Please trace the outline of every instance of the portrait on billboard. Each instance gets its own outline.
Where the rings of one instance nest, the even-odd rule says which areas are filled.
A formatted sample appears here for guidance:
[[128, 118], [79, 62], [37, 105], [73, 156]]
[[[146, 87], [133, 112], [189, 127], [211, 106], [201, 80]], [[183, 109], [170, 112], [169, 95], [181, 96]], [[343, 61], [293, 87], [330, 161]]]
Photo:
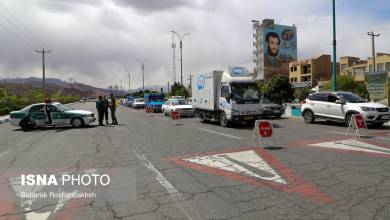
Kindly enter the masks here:
[[263, 41], [264, 55], [264, 59], [265, 77], [268, 78], [275, 74], [281, 74], [288, 75], [288, 63], [297, 60], [297, 48], [296, 27], [287, 26], [279, 25], [274, 25], [264, 28], [263, 36], [264, 42]]

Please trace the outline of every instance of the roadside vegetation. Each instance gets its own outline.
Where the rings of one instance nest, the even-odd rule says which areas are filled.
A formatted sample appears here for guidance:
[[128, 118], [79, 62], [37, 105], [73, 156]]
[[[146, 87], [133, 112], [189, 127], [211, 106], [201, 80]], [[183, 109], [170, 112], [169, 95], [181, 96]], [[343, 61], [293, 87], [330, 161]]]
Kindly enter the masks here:
[[[41, 89], [28, 87], [24, 93], [19, 92], [16, 94], [12, 92], [12, 88], [4, 85], [0, 85], [0, 115], [6, 115], [10, 112], [15, 110], [19, 110], [31, 104], [44, 101], [43, 94]], [[81, 100], [79, 95], [63, 95], [58, 92], [50, 94], [50, 99], [54, 101], [58, 101], [64, 104], [74, 102]]]

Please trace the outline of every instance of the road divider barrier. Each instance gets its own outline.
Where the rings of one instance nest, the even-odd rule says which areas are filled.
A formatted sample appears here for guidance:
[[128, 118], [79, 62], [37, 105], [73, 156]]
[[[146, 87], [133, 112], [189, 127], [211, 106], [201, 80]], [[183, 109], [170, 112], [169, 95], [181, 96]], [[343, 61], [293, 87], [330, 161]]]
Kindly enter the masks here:
[[171, 122], [173, 123], [175, 120], [177, 125], [180, 119], [180, 112], [176, 111], [172, 111], [170, 115], [171, 117]]
[[258, 143], [261, 147], [264, 142], [264, 146], [267, 146], [270, 140], [273, 139], [274, 143], [274, 145], [277, 145], [275, 135], [274, 127], [273, 123], [268, 120], [256, 120], [253, 131], [251, 140], [252, 146], [255, 146], [255, 138], [257, 138]]
[[364, 118], [361, 114], [353, 114], [349, 123], [348, 126], [346, 134], [347, 137], [349, 134], [350, 128], [355, 129], [355, 133], [351, 135], [354, 135], [358, 137], [360, 140], [360, 129], [367, 129], [367, 125]]

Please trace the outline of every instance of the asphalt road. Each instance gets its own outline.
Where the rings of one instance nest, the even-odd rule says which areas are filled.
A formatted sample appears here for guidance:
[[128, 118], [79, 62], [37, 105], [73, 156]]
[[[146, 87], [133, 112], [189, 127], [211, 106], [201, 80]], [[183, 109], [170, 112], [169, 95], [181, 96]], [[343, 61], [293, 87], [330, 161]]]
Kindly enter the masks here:
[[[269, 146], [252, 146], [251, 139], [253, 128], [246, 126], [224, 128], [212, 123], [201, 124], [197, 118], [184, 118], [174, 123], [160, 113], [146, 113], [142, 110], [134, 110], [121, 106], [116, 114], [120, 125], [99, 127], [94, 124], [84, 129], [62, 128], [48, 128], [25, 132], [8, 124], [0, 124], [0, 219], [139, 219], [341, 219], [390, 219], [390, 127], [360, 131], [367, 136], [360, 139], [344, 135], [347, 129], [343, 124], [320, 122], [308, 126], [299, 118], [271, 120], [275, 126], [274, 133], [275, 139], [269, 141]], [[40, 174], [108, 174], [111, 178], [110, 185], [93, 187], [89, 186], [21, 186], [21, 174]], [[49, 190], [64, 190], [68, 192], [81, 191], [96, 192], [95, 198], [62, 200], [56, 199], [35, 199], [21, 198], [22, 190], [37, 192]], [[79, 109], [94, 110], [94, 103], [73, 105]]]

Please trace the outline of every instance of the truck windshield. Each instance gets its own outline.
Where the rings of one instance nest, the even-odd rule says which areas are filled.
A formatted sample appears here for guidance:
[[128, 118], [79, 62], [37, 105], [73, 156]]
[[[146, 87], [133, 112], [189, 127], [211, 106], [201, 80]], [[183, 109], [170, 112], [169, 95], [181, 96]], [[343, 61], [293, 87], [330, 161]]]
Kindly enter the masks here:
[[239, 83], [241, 84], [236, 83], [235, 84], [231, 84], [231, 90], [232, 94], [235, 99], [259, 99], [259, 92], [256, 84], [248, 83]]

